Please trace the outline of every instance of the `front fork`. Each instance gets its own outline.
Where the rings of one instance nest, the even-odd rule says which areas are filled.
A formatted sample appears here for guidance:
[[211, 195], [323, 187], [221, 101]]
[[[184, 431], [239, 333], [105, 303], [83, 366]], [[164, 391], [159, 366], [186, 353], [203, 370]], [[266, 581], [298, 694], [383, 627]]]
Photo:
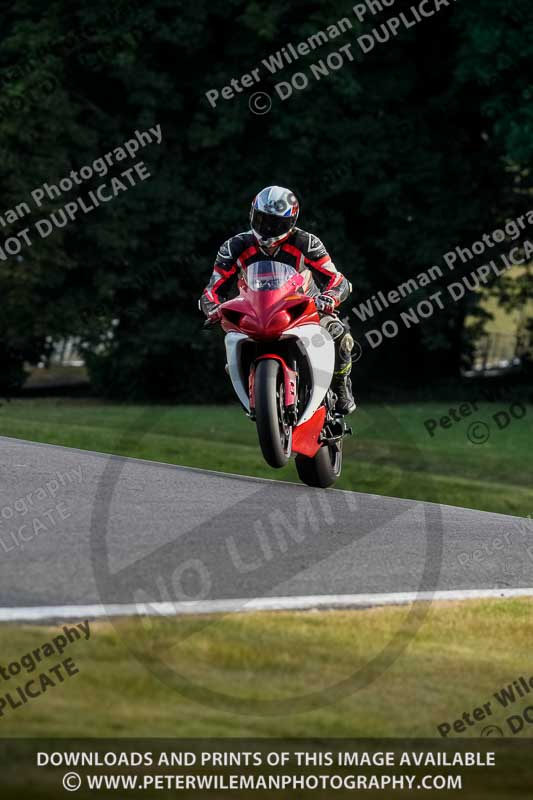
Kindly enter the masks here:
[[288, 421], [292, 427], [297, 424], [298, 404], [298, 373], [296, 369], [296, 361], [289, 367], [282, 357], [276, 354], [265, 354], [258, 357], [251, 366], [249, 374], [249, 381], [250, 419], [255, 420], [255, 374], [258, 363], [262, 360], [268, 359], [277, 360], [282, 367], [284, 379], [284, 403]]

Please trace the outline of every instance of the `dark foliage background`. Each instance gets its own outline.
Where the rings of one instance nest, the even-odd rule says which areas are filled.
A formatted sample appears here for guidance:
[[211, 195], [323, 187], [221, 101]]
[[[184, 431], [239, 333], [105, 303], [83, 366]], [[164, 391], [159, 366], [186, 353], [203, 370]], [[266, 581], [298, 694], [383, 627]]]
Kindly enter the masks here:
[[[153, 0], [138, 6], [126, 2], [18, 0], [2, 4], [1, 48], [0, 182], [3, 211], [23, 201], [37, 185], [52, 183], [123, 143], [136, 130], [161, 124], [164, 142], [145, 148], [136, 160], [144, 160], [154, 177], [25, 250], [21, 257], [0, 261], [0, 382], [4, 391], [21, 383], [24, 362], [34, 363], [47, 353], [50, 337], [81, 335], [95, 391], [113, 396], [176, 399], [223, 398], [227, 392], [219, 337], [203, 335], [196, 301], [209, 276], [217, 247], [227, 236], [246, 228], [249, 202], [260, 187], [273, 183], [291, 186], [302, 200], [301, 225], [323, 237], [338, 265], [352, 280], [355, 298], [365, 299], [379, 289], [386, 291], [442, 260], [442, 255], [459, 244], [467, 246], [507, 218], [525, 213], [531, 204], [530, 168], [533, 145], [533, 24], [529, 0], [483, 0], [455, 5], [338, 71], [281, 104], [272, 85], [351, 41], [361, 32], [350, 4], [312, 0], [260, 4], [254, 0], [197, 0], [193, 3]], [[475, 310], [473, 296], [392, 341], [358, 365], [361, 376], [373, 381], [399, 376], [414, 383], [457, 374], [468, 345], [463, 320]], [[353, 20], [354, 29], [282, 73], [212, 110], [203, 94], [249, 71], [280, 46], [301, 41], [345, 16]], [[275, 97], [272, 113], [257, 117], [247, 109], [250, 93], [260, 88]], [[70, 195], [1, 231], [0, 241], [72, 199]], [[531, 287], [526, 283], [501, 289], [509, 306], [522, 303]], [[409, 3], [370, 19], [375, 25]], [[109, 180], [109, 176], [80, 187], [83, 193]]]

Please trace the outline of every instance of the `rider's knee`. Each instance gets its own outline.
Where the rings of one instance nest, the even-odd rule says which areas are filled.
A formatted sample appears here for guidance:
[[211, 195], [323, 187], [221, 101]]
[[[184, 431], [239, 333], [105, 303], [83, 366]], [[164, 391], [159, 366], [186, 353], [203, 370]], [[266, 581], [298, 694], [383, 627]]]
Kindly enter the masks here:
[[340, 341], [339, 346], [340, 355], [351, 356], [354, 346], [354, 340], [350, 333], [345, 333], [345, 334]]
[[345, 328], [343, 324], [339, 319], [332, 317], [324, 317], [321, 321], [321, 323], [328, 331], [333, 340], [337, 343], [340, 341], [345, 334]]

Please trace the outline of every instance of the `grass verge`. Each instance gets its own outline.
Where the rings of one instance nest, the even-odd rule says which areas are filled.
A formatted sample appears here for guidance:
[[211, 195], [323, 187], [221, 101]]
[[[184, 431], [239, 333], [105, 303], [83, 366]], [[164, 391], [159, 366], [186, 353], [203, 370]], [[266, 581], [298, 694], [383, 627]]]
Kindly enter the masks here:
[[[490, 702], [492, 713], [452, 736], [480, 736], [486, 724], [498, 725], [510, 736], [507, 717], [520, 714], [533, 700], [526, 694], [504, 708], [494, 695], [522, 675], [528, 682], [533, 675], [530, 644], [533, 631], [533, 599], [514, 599], [435, 604], [414, 639], [388, 669], [358, 691], [349, 690], [337, 697], [331, 688], [365, 666], [392, 639], [409, 610], [403, 606], [359, 611], [307, 613], [257, 613], [200, 618], [156, 619], [148, 632], [140, 619], [92, 623], [90, 640], [72, 642], [61, 657], [72, 657], [80, 672], [16, 710], [5, 708], [0, 721], [0, 736], [191, 737], [223, 736], [260, 737], [439, 737], [438, 726], [455, 720]], [[58, 633], [58, 627], [2, 626], [0, 633], [3, 666], [18, 660]], [[294, 706], [294, 698], [323, 689], [326, 695], [304, 712]], [[242, 701], [249, 709], [258, 701], [272, 701], [270, 713], [242, 713]], [[191, 686], [219, 693], [227, 699], [219, 702], [207, 696], [200, 701]], [[23, 671], [20, 678], [2, 682], [2, 693], [33, 677]], [[165, 664], [180, 690], [160, 679], [161, 664]], [[40, 663], [39, 670], [47, 669], [59, 660], [55, 655]], [[526, 723], [516, 736], [532, 736], [533, 725]]]

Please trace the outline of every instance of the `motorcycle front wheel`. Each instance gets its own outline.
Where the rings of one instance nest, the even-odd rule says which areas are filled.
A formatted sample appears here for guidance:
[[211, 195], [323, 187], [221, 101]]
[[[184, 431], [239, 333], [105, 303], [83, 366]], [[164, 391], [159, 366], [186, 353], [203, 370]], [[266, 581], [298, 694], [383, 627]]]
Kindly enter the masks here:
[[276, 359], [264, 359], [258, 363], [255, 374], [255, 412], [256, 424], [260, 446], [265, 460], [272, 468], [283, 468], [288, 462], [291, 454], [292, 444], [292, 427], [288, 422], [286, 416], [283, 367]]
[[332, 486], [341, 475], [343, 454], [342, 447], [343, 443], [341, 439], [339, 442], [333, 445], [323, 445], [314, 457], [311, 458], [298, 454], [295, 459], [296, 467], [300, 480], [308, 486], [320, 488], [328, 488]]

